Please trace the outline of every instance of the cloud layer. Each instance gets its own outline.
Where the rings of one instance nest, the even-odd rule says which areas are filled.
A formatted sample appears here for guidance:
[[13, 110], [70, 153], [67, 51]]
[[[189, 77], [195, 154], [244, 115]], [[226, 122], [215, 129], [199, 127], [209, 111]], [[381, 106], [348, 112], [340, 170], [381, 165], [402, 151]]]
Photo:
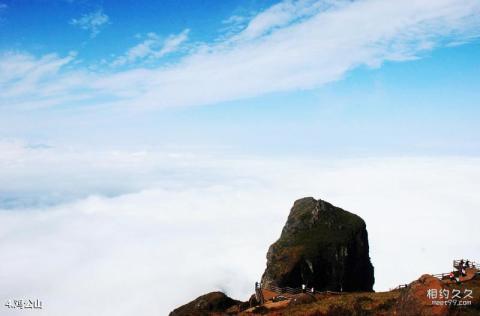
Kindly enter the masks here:
[[[412, 59], [439, 46], [471, 40], [477, 37], [480, 23], [480, 3], [475, 0], [427, 0], [387, 2], [378, 0], [358, 1], [285, 1], [271, 7], [251, 18], [243, 28], [214, 43], [195, 43], [191, 51], [174, 64], [149, 68], [134, 67], [128, 70], [100, 74], [81, 70], [77, 67], [66, 68], [75, 60], [72, 56], [62, 57], [53, 55], [41, 57], [12, 53], [2, 56], [0, 64], [0, 79], [5, 86], [0, 95], [0, 106], [11, 108], [88, 105], [100, 105], [144, 107], [194, 106], [252, 97], [268, 93], [313, 88], [342, 78], [348, 71], [361, 66], [376, 67], [387, 61], [403, 61]], [[186, 33], [182, 33], [160, 48], [153, 48], [151, 38], [125, 54], [118, 62], [123, 63], [158, 54], [162, 55], [173, 49], [185, 40]], [[103, 16], [100, 11], [94, 15], [82, 17], [74, 22], [94, 33], [108, 18], [102, 18], [100, 24], [92, 17]], [[31, 66], [35, 75], [28, 74], [24, 79], [16, 79], [26, 66]], [[48, 71], [41, 71], [48, 66]]]
[[[376, 290], [383, 290], [413, 280], [423, 273], [447, 272], [454, 257], [474, 257], [480, 250], [478, 228], [480, 200], [476, 191], [480, 183], [480, 160], [470, 158], [396, 158], [331, 161], [240, 159], [179, 153], [111, 151], [93, 152], [64, 148], [34, 147], [19, 143], [4, 143], [1, 147], [0, 170], [4, 185], [0, 188], [1, 196], [15, 193], [22, 198], [56, 192], [60, 198], [51, 195], [50, 203], [16, 204], [14, 209], [0, 209], [0, 248], [2, 259], [0, 299], [19, 298], [40, 298], [45, 304], [44, 315], [102, 315], [165, 314], [174, 307], [208, 291], [220, 289], [237, 298], [247, 299], [265, 266], [265, 255], [269, 245], [278, 237], [294, 199], [306, 196], [322, 198], [362, 216], [367, 222], [371, 247], [371, 257], [376, 269]], [[61, 198], [63, 192], [72, 191], [74, 186], [84, 192], [67, 201]]]

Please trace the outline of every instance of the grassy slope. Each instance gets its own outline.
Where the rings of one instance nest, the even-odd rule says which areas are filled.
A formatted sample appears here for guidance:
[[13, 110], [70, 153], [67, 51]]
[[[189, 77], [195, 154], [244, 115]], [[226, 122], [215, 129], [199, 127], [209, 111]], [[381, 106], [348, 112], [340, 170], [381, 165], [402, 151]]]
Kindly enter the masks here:
[[[369, 316], [392, 315], [394, 309], [402, 290], [394, 290], [396, 291], [371, 293], [372, 292], [347, 293], [340, 295], [327, 295], [317, 296], [317, 301], [310, 303], [292, 306], [287, 307], [275, 310], [270, 310], [267, 314], [271, 316], [289, 315], [296, 316], [342, 316], [346, 315], [359, 316]], [[469, 316], [480, 315], [480, 277], [475, 279], [458, 285], [454, 284], [446, 286], [451, 290], [458, 289], [462, 290], [466, 288], [472, 290], [474, 299], [472, 306], [466, 307], [451, 307], [448, 314], [450, 316]]]

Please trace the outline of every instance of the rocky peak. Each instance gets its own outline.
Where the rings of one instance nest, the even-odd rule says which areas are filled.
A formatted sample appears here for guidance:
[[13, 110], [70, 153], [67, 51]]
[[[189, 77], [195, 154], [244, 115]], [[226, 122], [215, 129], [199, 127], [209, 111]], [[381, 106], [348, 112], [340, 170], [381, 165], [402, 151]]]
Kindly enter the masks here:
[[369, 253], [368, 236], [365, 223], [360, 217], [335, 206], [325, 201], [307, 197], [295, 201], [279, 239], [269, 249], [267, 255], [267, 267], [262, 277], [262, 283], [282, 286], [299, 287], [303, 284], [320, 290], [345, 291], [371, 291], [374, 283], [373, 267], [370, 261]]
[[207, 294], [203, 295], [188, 303], [176, 309], [169, 314], [169, 316], [191, 316], [196, 315], [203, 316], [211, 315], [214, 313], [221, 313], [231, 307], [240, 303], [239, 301], [234, 300], [221, 292], [212, 292]]

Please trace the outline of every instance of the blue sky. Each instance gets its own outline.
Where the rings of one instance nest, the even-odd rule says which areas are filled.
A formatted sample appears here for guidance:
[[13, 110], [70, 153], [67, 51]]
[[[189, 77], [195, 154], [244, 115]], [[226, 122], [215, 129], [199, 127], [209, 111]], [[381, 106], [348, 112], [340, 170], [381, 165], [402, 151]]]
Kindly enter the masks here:
[[[46, 54], [54, 52], [64, 55], [73, 50], [79, 52], [79, 57], [87, 62], [95, 62], [103, 58], [107, 58], [112, 54], [122, 54], [129, 48], [138, 43], [138, 37], [151, 32], [157, 33], [161, 36], [166, 36], [180, 32], [187, 28], [192, 30], [190, 41], [211, 41], [216, 39], [226, 27], [225, 21], [232, 15], [251, 15], [271, 5], [275, 1], [231, 1], [219, 3], [212, 0], [199, 2], [193, 1], [121, 1], [42, 1], [2, 1], [7, 6], [3, 11], [1, 47], [7, 50], [15, 49], [28, 51], [37, 54]], [[108, 21], [99, 27], [98, 39], [90, 40], [90, 32], [71, 24], [72, 20], [96, 12], [100, 12], [108, 17]]]
[[[152, 3], [135, 1], [110, 2], [80, 1], [4, 1], [2, 6], [0, 48], [6, 64], [15, 64], [18, 72], [28, 58], [32, 68], [46, 63], [52, 70], [39, 79], [26, 80], [30, 90], [1, 99], [2, 123], [0, 130], [4, 138], [21, 139], [35, 143], [87, 144], [102, 146], [164, 146], [224, 148], [243, 154], [299, 154], [355, 156], [394, 154], [478, 154], [478, 128], [475, 119], [478, 115], [479, 60], [478, 21], [472, 10], [444, 16], [443, 8], [460, 9], [461, 5], [448, 2], [428, 8], [428, 1], [424, 9], [438, 9], [438, 17], [427, 15], [415, 23], [395, 26], [371, 40], [368, 33], [350, 37], [349, 30], [332, 29], [318, 34], [309, 30], [304, 32], [301, 27], [317, 18], [328, 29], [337, 22], [328, 22], [328, 14], [341, 16], [342, 11], [365, 11], [386, 24], [381, 13], [370, 9], [367, 4], [351, 10], [345, 2], [334, 5], [313, 1], [275, 3], [271, 1], [188, 2], [166, 1]], [[147, 76], [177, 68], [181, 76], [189, 76], [189, 71], [202, 71], [203, 67], [242, 67], [242, 58], [258, 58], [261, 81], [239, 91], [230, 91], [243, 84], [234, 80], [236, 73], [227, 73], [223, 79], [229, 86], [217, 86], [213, 81], [204, 97], [201, 91], [190, 92], [192, 86], [205, 81], [198, 76], [182, 83], [171, 88], [176, 95], [192, 95], [192, 99], [178, 100], [167, 91], [165, 96], [153, 85], [142, 81], [142, 71], [151, 71]], [[310, 38], [298, 43], [299, 58], [312, 58], [303, 65], [293, 66], [292, 58], [269, 50], [269, 46], [284, 45], [282, 35], [292, 31], [308, 33]], [[275, 66], [261, 60], [277, 56], [279, 63], [292, 63], [279, 73], [282, 78], [304, 67], [320, 67], [282, 85], [269, 84], [277, 78], [270, 68]], [[352, 42], [353, 57], [344, 65], [334, 54], [344, 54], [341, 41], [328, 43], [335, 36]], [[318, 65], [312, 64], [316, 54], [308, 54], [310, 40], [320, 50], [322, 43], [329, 45], [332, 55], [320, 55]], [[4, 83], [14, 92], [21, 80], [8, 78]], [[92, 88], [88, 83], [103, 79], [109, 82]], [[53, 93], [34, 96], [46, 89], [45, 81]], [[243, 82], [248, 79], [248, 71], [237, 75]], [[122, 88], [131, 84], [131, 91], [122, 95]], [[332, 69], [321, 69], [332, 58]], [[376, 45], [378, 52], [361, 51]], [[160, 80], [167, 86], [171, 85], [168, 76]], [[446, 19], [452, 19], [451, 26], [440, 25]], [[75, 81], [61, 88], [62, 81]], [[311, 80], [302, 76], [317, 76]]]

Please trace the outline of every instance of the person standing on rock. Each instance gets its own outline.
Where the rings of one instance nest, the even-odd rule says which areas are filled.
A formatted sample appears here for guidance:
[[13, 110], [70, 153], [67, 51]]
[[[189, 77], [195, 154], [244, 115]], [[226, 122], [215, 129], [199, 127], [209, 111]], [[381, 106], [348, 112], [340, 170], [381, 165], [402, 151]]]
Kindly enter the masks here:
[[458, 269], [460, 276], [464, 276], [465, 275], [464, 271], [465, 273], [464, 266], [464, 261], [465, 260], [461, 259], [458, 266]]
[[455, 280], [455, 277], [454, 272], [450, 272], [449, 277], [451, 281]]

